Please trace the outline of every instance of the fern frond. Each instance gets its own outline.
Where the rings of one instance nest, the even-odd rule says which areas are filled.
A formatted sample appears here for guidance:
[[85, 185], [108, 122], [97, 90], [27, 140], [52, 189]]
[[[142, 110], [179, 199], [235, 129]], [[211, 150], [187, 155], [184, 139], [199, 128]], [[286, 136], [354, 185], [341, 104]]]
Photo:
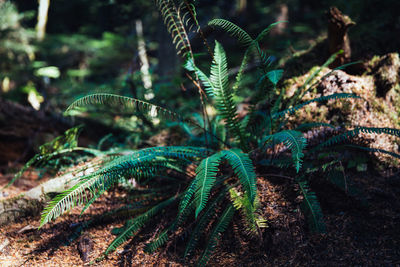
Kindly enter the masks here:
[[119, 110], [125, 109], [135, 111], [145, 111], [149, 112], [150, 116], [154, 117], [159, 115], [165, 117], [169, 119], [173, 119], [182, 120], [178, 114], [174, 112], [159, 106], [143, 101], [134, 98], [112, 94], [106, 93], [96, 93], [98, 94], [93, 94], [80, 98], [72, 103], [65, 112], [67, 115], [74, 109], [78, 107], [97, 105], [105, 106]]
[[388, 151], [383, 149], [375, 148], [366, 147], [355, 145], [347, 145], [345, 146], [350, 147], [367, 151], [367, 152], [376, 153], [381, 153], [389, 155], [395, 158], [396, 158], [400, 159], [400, 154], [393, 152]]
[[282, 78], [283, 70], [279, 69], [275, 70], [273, 70], [268, 72], [266, 75], [273, 85], [276, 86], [280, 79]]
[[55, 197], [46, 207], [42, 213], [42, 215], [40, 227], [46, 223], [58, 217], [65, 212], [78, 205], [82, 205], [88, 198], [87, 190], [89, 190], [91, 196], [96, 197], [98, 191], [102, 191], [103, 192], [112, 184], [116, 182], [124, 175], [132, 172], [132, 169], [142, 169], [144, 163], [156, 159], [155, 155], [150, 154], [142, 156], [138, 156], [133, 159], [129, 158], [125, 158], [125, 160], [120, 160], [119, 158], [107, 164], [102, 168], [93, 173], [79, 178], [79, 182], [74, 186]]
[[144, 251], [148, 253], [152, 253], [156, 251], [156, 250], [167, 242], [169, 235], [170, 231], [174, 228], [174, 224], [163, 231], [151, 242], [147, 244], [146, 245]]
[[58, 195], [51, 201], [50, 201], [46, 207], [43, 211], [39, 228], [40, 228], [45, 224], [54, 219], [58, 217], [62, 214], [76, 206], [83, 204], [83, 203], [87, 197], [86, 189], [93, 183], [93, 180], [88, 179], [85, 181], [81, 181], [69, 189]]
[[310, 173], [314, 173], [321, 170], [324, 172], [329, 168], [330, 168], [335, 165], [340, 164], [340, 160], [333, 160], [316, 167], [313, 167], [311, 166], [305, 170], [305, 173], [310, 174]]
[[260, 206], [260, 203], [257, 197], [254, 202], [254, 205], [250, 202], [248, 197], [246, 195], [242, 196], [240, 192], [234, 188], [231, 188], [229, 191], [232, 203], [236, 210], [241, 211], [244, 216], [244, 221], [247, 228], [247, 232], [252, 235], [254, 235], [258, 233], [259, 228], [263, 228], [266, 227], [266, 220], [257, 214], [257, 212]]
[[[181, 54], [183, 58], [187, 58], [188, 56], [193, 57], [192, 53], [189, 39], [186, 31], [184, 26], [184, 22], [188, 19], [182, 18], [181, 9], [178, 8], [172, 0], [156, 0], [156, 5], [157, 5], [164, 20], [164, 24], [165, 24], [169, 33], [171, 34], [173, 42], [174, 43], [178, 54]], [[184, 17], [186, 12], [183, 13]]]
[[299, 90], [299, 92], [302, 92], [303, 89], [319, 74], [322, 70], [323, 69], [328, 66], [336, 59], [338, 55], [343, 53], [343, 50], [341, 50], [331, 55], [326, 62], [309, 76], [306, 80], [302, 86]]
[[219, 27], [223, 29], [225, 31], [230, 35], [238, 40], [242, 45], [247, 46], [251, 45], [254, 41], [248, 33], [244, 30], [235, 24], [229, 21], [222, 19], [214, 19], [210, 21], [209, 21], [208, 25], [210, 26]]
[[255, 41], [260, 42], [274, 27], [281, 23], [286, 23], [289, 21], [280, 21], [273, 23], [269, 25], [269, 26], [259, 33], [255, 40]]
[[282, 77], [283, 71], [283, 70], [278, 69], [276, 70], [272, 70], [261, 76], [258, 80], [255, 86], [255, 87], [258, 92], [262, 87], [263, 82], [268, 78], [269, 81], [276, 87], [277, 84]]
[[293, 159], [289, 157], [276, 157], [278, 158], [267, 159], [263, 159], [257, 163], [263, 166], [272, 166], [280, 168], [288, 168], [292, 166], [293, 164]]
[[355, 127], [355, 129], [347, 131], [345, 133], [335, 136], [320, 144], [312, 150], [314, 151], [318, 150], [322, 148], [341, 143], [348, 141], [352, 138], [359, 135], [361, 133], [367, 133], [372, 134], [370, 133], [381, 134], [386, 134], [398, 137], [400, 137], [400, 129], [390, 128], [366, 127], [363, 127], [357, 126], [359, 127]]
[[205, 91], [209, 97], [213, 97], [215, 88], [214, 89], [213, 85], [207, 75], [203, 72], [194, 64], [193, 59], [190, 58], [189, 57], [184, 65], [184, 68], [190, 72], [193, 72], [197, 75], [199, 79], [203, 84], [204, 85]]
[[200, 164], [196, 170], [196, 178], [197, 182], [195, 196], [195, 201], [197, 206], [196, 208], [195, 217], [197, 218], [202, 209], [206, 206], [211, 190], [216, 180], [216, 176], [218, 171], [218, 167], [222, 159], [222, 154], [217, 153], [213, 155], [202, 160]]
[[304, 199], [302, 203], [302, 208], [309, 223], [311, 231], [322, 233], [326, 233], [326, 227], [323, 218], [323, 214], [319, 203], [315, 194], [309, 188], [307, 181], [303, 180], [304, 181], [298, 181], [299, 186], [300, 190], [303, 195]]
[[[168, 169], [176, 169], [174, 165], [168, 165], [171, 159], [165, 158], [150, 157], [147, 154], [146, 158], [140, 157], [131, 161], [136, 161], [136, 163], [131, 163], [126, 169], [119, 161], [116, 165], [115, 160], [107, 164], [101, 169], [96, 173], [98, 173], [104, 176], [97, 183], [88, 188], [91, 192], [91, 196], [85, 205], [81, 212], [81, 215], [106, 191], [116, 182], [130, 178], [134, 178], [139, 184], [142, 179], [148, 178], [144, 184], [152, 178], [156, 176], [160, 178], [159, 174]], [[116, 171], [114, 167], [119, 165], [120, 169]], [[119, 177], [116, 179], [112, 177]], [[114, 165], [111, 163], [114, 162]]]
[[152, 208], [148, 211], [137, 217], [127, 222], [127, 224], [123, 232], [116, 238], [112, 241], [104, 253], [106, 255], [112, 252], [119, 246], [125, 242], [131, 237], [151, 219], [165, 208], [171, 204], [178, 198], [172, 197], [158, 204]]
[[297, 172], [299, 172], [301, 166], [303, 155], [304, 157], [303, 151], [307, 144], [307, 140], [304, 137], [302, 133], [294, 130], [286, 130], [270, 135], [265, 138], [264, 137], [263, 143], [267, 142], [271, 140], [272, 140], [279, 143], [283, 143], [292, 153], [292, 158]]
[[228, 192], [228, 188], [225, 187], [225, 188], [220, 191], [222, 192], [219, 192], [217, 197], [213, 198], [213, 199], [209, 204], [201, 215], [192, 232], [191, 233], [190, 238], [186, 246], [185, 252], [184, 254], [184, 258], [186, 258], [193, 252], [201, 235], [205, 231], [206, 227], [210, 221], [214, 218], [216, 214], [216, 210], [221, 203], [225, 197], [227, 192]]
[[237, 91], [240, 86], [240, 85], [242, 81], [245, 70], [248, 64], [249, 58], [250, 60], [250, 55], [249, 50], [246, 50], [246, 51], [243, 57], [242, 61], [235, 79], [235, 82], [232, 88], [233, 88], [234, 91]]
[[183, 146], [169, 146], [165, 147], [151, 147], [131, 152], [131, 153], [117, 157], [107, 165], [114, 165], [121, 164], [126, 161], [133, 160], [137, 157], [145, 156], [147, 155], [151, 155], [155, 157], [158, 156], [162, 156], [168, 158], [187, 159], [191, 159], [202, 158], [206, 157], [209, 150], [204, 148], [199, 147]]
[[197, 183], [197, 176], [196, 178], [192, 180], [192, 181], [186, 190], [186, 191], [183, 196], [179, 206], [178, 217], [179, 215], [179, 214], [184, 212], [187, 208], [188, 207], [193, 196], [196, 191]]
[[185, 27], [190, 31], [194, 29], [195, 32], [198, 32], [200, 30], [200, 26], [197, 17], [195, 6], [193, 2], [195, 2], [192, 0], [183, 0], [179, 5], [178, 10], [181, 17], [181, 19]]
[[211, 71], [210, 80], [214, 88], [214, 93], [216, 104], [217, 111], [226, 122], [227, 127], [234, 137], [239, 139], [242, 147], [247, 147], [247, 145], [244, 136], [244, 132], [239, 121], [235, 104], [233, 98], [233, 94], [232, 90], [228, 85], [228, 73], [226, 55], [224, 50], [222, 46], [216, 41], [214, 55], [214, 61], [211, 67]]
[[92, 194], [90, 199], [87, 202], [83, 208], [80, 214], [81, 216], [91, 205], [92, 204], [106, 191], [114, 184], [112, 183], [108, 183], [97, 189], [97, 193], [96, 191], [93, 191], [93, 194]]
[[275, 118], [281, 117], [287, 114], [292, 114], [298, 110], [309, 104], [316, 102], [321, 102], [331, 100], [344, 99], [348, 99], [352, 98], [357, 99], [362, 99], [362, 98], [354, 94], [346, 93], [336, 93], [334, 94], [320, 97], [309, 100], [293, 107], [284, 110], [277, 113], [272, 114], [272, 117]]
[[248, 155], [249, 154], [244, 153], [239, 149], [232, 149], [230, 150], [226, 150], [221, 152], [227, 160], [230, 165], [231, 165], [234, 172], [237, 176], [240, 182], [243, 186], [250, 199], [250, 201], [253, 205], [257, 192], [256, 183], [256, 174], [254, 170], [254, 166], [251, 160]]
[[233, 217], [235, 209], [234, 208], [230, 203], [227, 208], [224, 211], [216, 225], [211, 233], [205, 250], [200, 259], [198, 263], [199, 266], [205, 266], [216, 247], [216, 246], [221, 234], [226, 230]]

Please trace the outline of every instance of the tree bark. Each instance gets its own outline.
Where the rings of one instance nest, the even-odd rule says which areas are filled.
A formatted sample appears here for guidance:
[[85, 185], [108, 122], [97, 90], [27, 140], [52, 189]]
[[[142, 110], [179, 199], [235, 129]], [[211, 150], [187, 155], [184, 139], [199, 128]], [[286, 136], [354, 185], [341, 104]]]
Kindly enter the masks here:
[[339, 50], [343, 50], [343, 53], [339, 55], [333, 63], [328, 67], [335, 68], [346, 63], [350, 62], [351, 57], [351, 53], [350, 42], [348, 35], [348, 29], [355, 24], [348, 16], [342, 14], [340, 10], [335, 7], [331, 7], [327, 13], [329, 23], [328, 28], [328, 33], [329, 53], [333, 54], [339, 51]]
[[39, 0], [38, 13], [38, 19], [36, 27], [37, 33], [37, 38], [40, 42], [41, 41], [43, 40], [45, 36], [47, 20], [48, 16], [48, 12], [50, 4], [50, 0]]

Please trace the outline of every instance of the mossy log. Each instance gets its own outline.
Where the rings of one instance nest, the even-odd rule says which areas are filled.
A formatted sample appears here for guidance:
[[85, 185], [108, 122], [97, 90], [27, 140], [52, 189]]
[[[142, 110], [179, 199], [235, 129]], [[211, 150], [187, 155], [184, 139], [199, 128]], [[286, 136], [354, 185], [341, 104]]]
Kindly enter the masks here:
[[26, 217], [39, 215], [43, 208], [45, 200], [47, 195], [51, 193], [60, 193], [72, 186], [74, 183], [73, 176], [69, 175], [65, 175], [52, 179], [18, 196], [6, 199], [0, 201], [0, 225], [5, 225]]

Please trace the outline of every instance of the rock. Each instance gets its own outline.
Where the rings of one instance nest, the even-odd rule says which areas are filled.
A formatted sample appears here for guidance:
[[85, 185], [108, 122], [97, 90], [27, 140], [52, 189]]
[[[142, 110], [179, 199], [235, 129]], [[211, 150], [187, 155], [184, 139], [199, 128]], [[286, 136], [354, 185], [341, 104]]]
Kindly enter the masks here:
[[391, 53], [385, 55], [381, 57], [375, 58], [372, 63], [372, 69], [371, 74], [373, 74], [374, 79], [376, 87], [377, 96], [381, 97], [385, 97], [389, 91], [393, 89], [400, 84], [400, 59], [398, 53]]
[[81, 257], [81, 259], [85, 262], [87, 262], [90, 258], [90, 256], [93, 251], [94, 245], [93, 241], [88, 234], [83, 234], [79, 239], [77, 248]]
[[[398, 108], [400, 104], [398, 75], [400, 66], [398, 54], [390, 54], [377, 58], [370, 64], [371, 68], [369, 72], [361, 76], [350, 75], [343, 71], [339, 70], [335, 71], [330, 75], [321, 80], [317, 86], [305, 94], [301, 102], [316, 98], [317, 97], [330, 95], [336, 93], [353, 93], [363, 98], [361, 99], [331, 100], [325, 105], [316, 102], [306, 106], [289, 118], [289, 122], [295, 126], [300, 123], [313, 122], [323, 122], [332, 124], [336, 126], [346, 126], [346, 129], [352, 129], [356, 126], [400, 128], [400, 122]], [[370, 147], [383, 149], [392, 152], [399, 153], [399, 141], [395, 137], [382, 134], [362, 134], [361, 137], [369, 141]], [[285, 97], [288, 101], [305, 81], [316, 69], [316, 67], [311, 69], [308, 73], [302, 76], [292, 78], [284, 82], [285, 90]], [[378, 83], [386, 89], [386, 97], [379, 97], [380, 89], [376, 86], [377, 80], [376, 76], [381, 78]], [[382, 154], [376, 155], [381, 159], [387, 160], [391, 164], [396, 164], [392, 157]], [[319, 74], [311, 84], [321, 78], [332, 70], [325, 68]], [[390, 72], [384, 80], [382, 72]]]

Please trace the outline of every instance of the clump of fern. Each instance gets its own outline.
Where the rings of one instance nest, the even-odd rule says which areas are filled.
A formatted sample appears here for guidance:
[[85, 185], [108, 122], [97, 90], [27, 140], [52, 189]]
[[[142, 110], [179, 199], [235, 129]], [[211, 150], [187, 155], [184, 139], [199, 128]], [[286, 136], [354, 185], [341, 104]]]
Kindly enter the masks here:
[[[223, 233], [228, 230], [233, 219], [239, 217], [244, 220], [248, 233], [256, 235], [269, 223], [260, 214], [258, 196], [256, 167], [263, 165], [281, 169], [296, 177], [293, 181], [303, 196], [302, 209], [310, 223], [310, 229], [317, 232], [325, 232], [322, 210], [315, 194], [305, 178], [312, 168], [301, 168], [316, 153], [322, 154], [329, 146], [350, 140], [360, 132], [372, 132], [399, 136], [399, 130], [387, 128], [377, 128], [357, 127], [311, 147], [303, 131], [313, 127], [334, 127], [317, 123], [299, 126], [295, 129], [287, 128], [286, 119], [288, 115], [314, 102], [324, 104], [329, 100], [352, 99], [363, 100], [353, 94], [334, 94], [302, 102], [303, 94], [318, 84], [309, 79], [290, 103], [285, 103], [287, 108], [283, 109], [282, 92], [278, 90], [283, 70], [274, 68], [272, 60], [261, 48], [259, 43], [276, 23], [269, 26], [255, 38], [233, 23], [220, 19], [211, 21], [209, 25], [221, 28], [234, 37], [246, 48], [242, 63], [233, 83], [229, 79], [227, 59], [225, 51], [219, 41], [215, 43], [209, 75], [196, 66], [187, 35], [188, 26], [191, 22], [198, 28], [193, 1], [156, 0], [158, 6], [179, 53], [185, 57], [184, 68], [193, 76], [195, 85], [199, 88], [203, 113], [191, 118], [154, 104], [133, 98], [111, 94], [94, 94], [78, 99], [67, 108], [67, 113], [83, 106], [104, 106], [110, 109], [147, 112], [150, 116], [173, 120], [185, 129], [193, 141], [205, 140], [197, 146], [150, 147], [136, 150], [132, 149], [107, 154], [107, 159], [95, 171], [78, 177], [76, 184], [50, 201], [42, 214], [40, 227], [79, 205], [83, 206], [83, 213], [99, 196], [116, 184], [133, 178], [139, 186], [150, 188], [153, 201], [141, 207], [138, 215], [128, 220], [123, 227], [115, 231], [118, 235], [104, 253], [104, 257], [129, 239], [134, 237], [144, 228], [167, 211], [177, 207], [176, 216], [159, 234], [146, 245], [146, 251], [153, 252], [163, 245], [181, 228], [190, 233], [187, 240], [184, 258], [193, 256], [201, 238], [207, 240], [198, 261], [198, 265], [206, 265]], [[241, 119], [237, 110], [236, 96], [241, 89], [241, 82], [246, 73], [246, 66], [253, 57], [258, 63], [259, 79], [255, 82], [250, 111]], [[216, 108], [216, 117], [209, 117], [205, 111], [205, 99]], [[193, 165], [197, 166], [194, 174], [187, 170]], [[168, 184], [168, 190], [161, 190], [160, 185]], [[194, 128], [202, 130], [196, 132]]]

